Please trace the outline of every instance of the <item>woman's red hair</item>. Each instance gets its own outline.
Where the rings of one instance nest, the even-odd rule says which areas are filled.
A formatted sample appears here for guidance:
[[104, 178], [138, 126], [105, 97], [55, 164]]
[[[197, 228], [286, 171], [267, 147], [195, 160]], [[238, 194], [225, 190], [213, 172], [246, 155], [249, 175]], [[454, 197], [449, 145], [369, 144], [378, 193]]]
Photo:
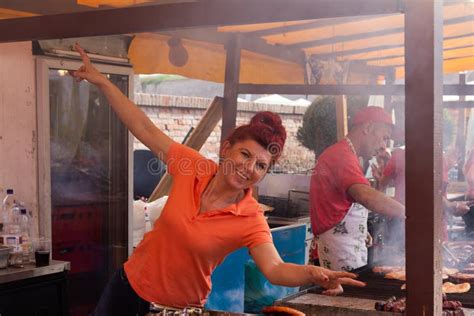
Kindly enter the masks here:
[[232, 146], [237, 142], [250, 139], [255, 141], [270, 152], [272, 156], [272, 164], [278, 160], [281, 156], [286, 139], [286, 131], [279, 116], [275, 113], [267, 111], [259, 112], [254, 115], [249, 124], [243, 125], [235, 129], [226, 139]]

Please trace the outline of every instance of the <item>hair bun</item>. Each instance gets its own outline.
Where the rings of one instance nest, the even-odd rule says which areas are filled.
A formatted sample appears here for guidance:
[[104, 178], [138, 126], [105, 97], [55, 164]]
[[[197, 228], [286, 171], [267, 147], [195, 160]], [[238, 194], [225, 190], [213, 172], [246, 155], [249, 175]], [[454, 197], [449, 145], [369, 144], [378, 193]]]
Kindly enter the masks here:
[[258, 125], [262, 124], [266, 125], [271, 129], [273, 133], [278, 135], [284, 139], [286, 139], [286, 132], [282, 124], [281, 118], [276, 114], [272, 112], [267, 111], [263, 111], [255, 114], [252, 118], [250, 122], [250, 125]]

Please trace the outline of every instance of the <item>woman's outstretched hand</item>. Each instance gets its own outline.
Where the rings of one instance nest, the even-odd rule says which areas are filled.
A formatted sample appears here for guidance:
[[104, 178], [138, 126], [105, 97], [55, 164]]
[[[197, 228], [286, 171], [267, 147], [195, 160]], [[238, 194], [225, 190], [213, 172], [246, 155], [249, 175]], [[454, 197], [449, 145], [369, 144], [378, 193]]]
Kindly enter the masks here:
[[104, 84], [108, 82], [107, 78], [96, 69], [91, 63], [89, 58], [84, 50], [80, 45], [76, 43], [73, 48], [80, 54], [83, 64], [80, 68], [75, 71], [68, 72], [79, 82], [85, 79], [86, 80], [91, 83], [99, 86]]
[[324, 268], [316, 266], [307, 266], [311, 268], [310, 272], [314, 283], [320, 285], [326, 289], [323, 294], [331, 296], [335, 296], [342, 293], [343, 291], [342, 285], [347, 285], [359, 287], [363, 287], [367, 285], [363, 282], [356, 280], [357, 275], [353, 273], [342, 271], [334, 271]]

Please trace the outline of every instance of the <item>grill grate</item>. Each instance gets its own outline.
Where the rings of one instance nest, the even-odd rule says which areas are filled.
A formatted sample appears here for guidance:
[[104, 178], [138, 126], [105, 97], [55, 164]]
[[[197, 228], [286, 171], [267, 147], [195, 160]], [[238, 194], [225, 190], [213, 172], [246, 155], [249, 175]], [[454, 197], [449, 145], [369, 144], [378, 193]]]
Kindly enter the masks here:
[[[406, 297], [406, 290], [401, 290], [401, 286], [406, 282], [397, 280], [383, 278], [384, 275], [373, 273], [370, 268], [364, 267], [356, 270], [355, 272], [359, 275], [358, 280], [368, 283], [366, 287], [362, 288], [346, 286], [344, 288], [344, 293], [340, 295], [346, 297], [371, 299], [373, 300], [384, 301], [388, 299], [392, 296], [396, 296], [397, 298]], [[447, 299], [450, 300], [460, 301], [465, 308], [474, 308], [474, 289], [471, 289], [469, 292], [461, 294], [447, 294]], [[315, 286], [303, 291], [295, 294], [285, 299], [292, 299], [306, 293], [322, 294], [323, 289], [317, 286]]]

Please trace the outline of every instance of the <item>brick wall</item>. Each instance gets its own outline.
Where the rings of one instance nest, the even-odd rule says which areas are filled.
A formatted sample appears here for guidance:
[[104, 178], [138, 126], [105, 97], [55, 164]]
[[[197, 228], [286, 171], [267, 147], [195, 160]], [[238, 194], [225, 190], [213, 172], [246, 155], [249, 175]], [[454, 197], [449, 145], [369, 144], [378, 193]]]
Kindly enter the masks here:
[[[212, 100], [207, 98], [176, 96], [158, 95], [136, 93], [135, 96], [135, 102], [152, 120], [158, 127], [167, 133], [170, 137], [179, 142], [183, 140], [191, 126], [196, 126]], [[314, 154], [299, 144], [295, 137], [298, 129], [302, 123], [302, 117], [306, 107], [281, 105], [263, 104], [258, 104], [250, 102], [239, 102], [238, 106], [237, 121], [237, 126], [248, 123], [253, 115], [259, 111], [272, 111], [279, 114], [287, 131], [287, 140], [284, 151], [279, 163], [275, 168], [281, 169], [286, 172], [292, 172], [303, 173], [314, 166]], [[201, 152], [204, 156], [217, 161], [220, 141], [221, 124], [218, 124], [201, 150]], [[138, 149], [146, 148], [136, 139], [133, 148]]]

